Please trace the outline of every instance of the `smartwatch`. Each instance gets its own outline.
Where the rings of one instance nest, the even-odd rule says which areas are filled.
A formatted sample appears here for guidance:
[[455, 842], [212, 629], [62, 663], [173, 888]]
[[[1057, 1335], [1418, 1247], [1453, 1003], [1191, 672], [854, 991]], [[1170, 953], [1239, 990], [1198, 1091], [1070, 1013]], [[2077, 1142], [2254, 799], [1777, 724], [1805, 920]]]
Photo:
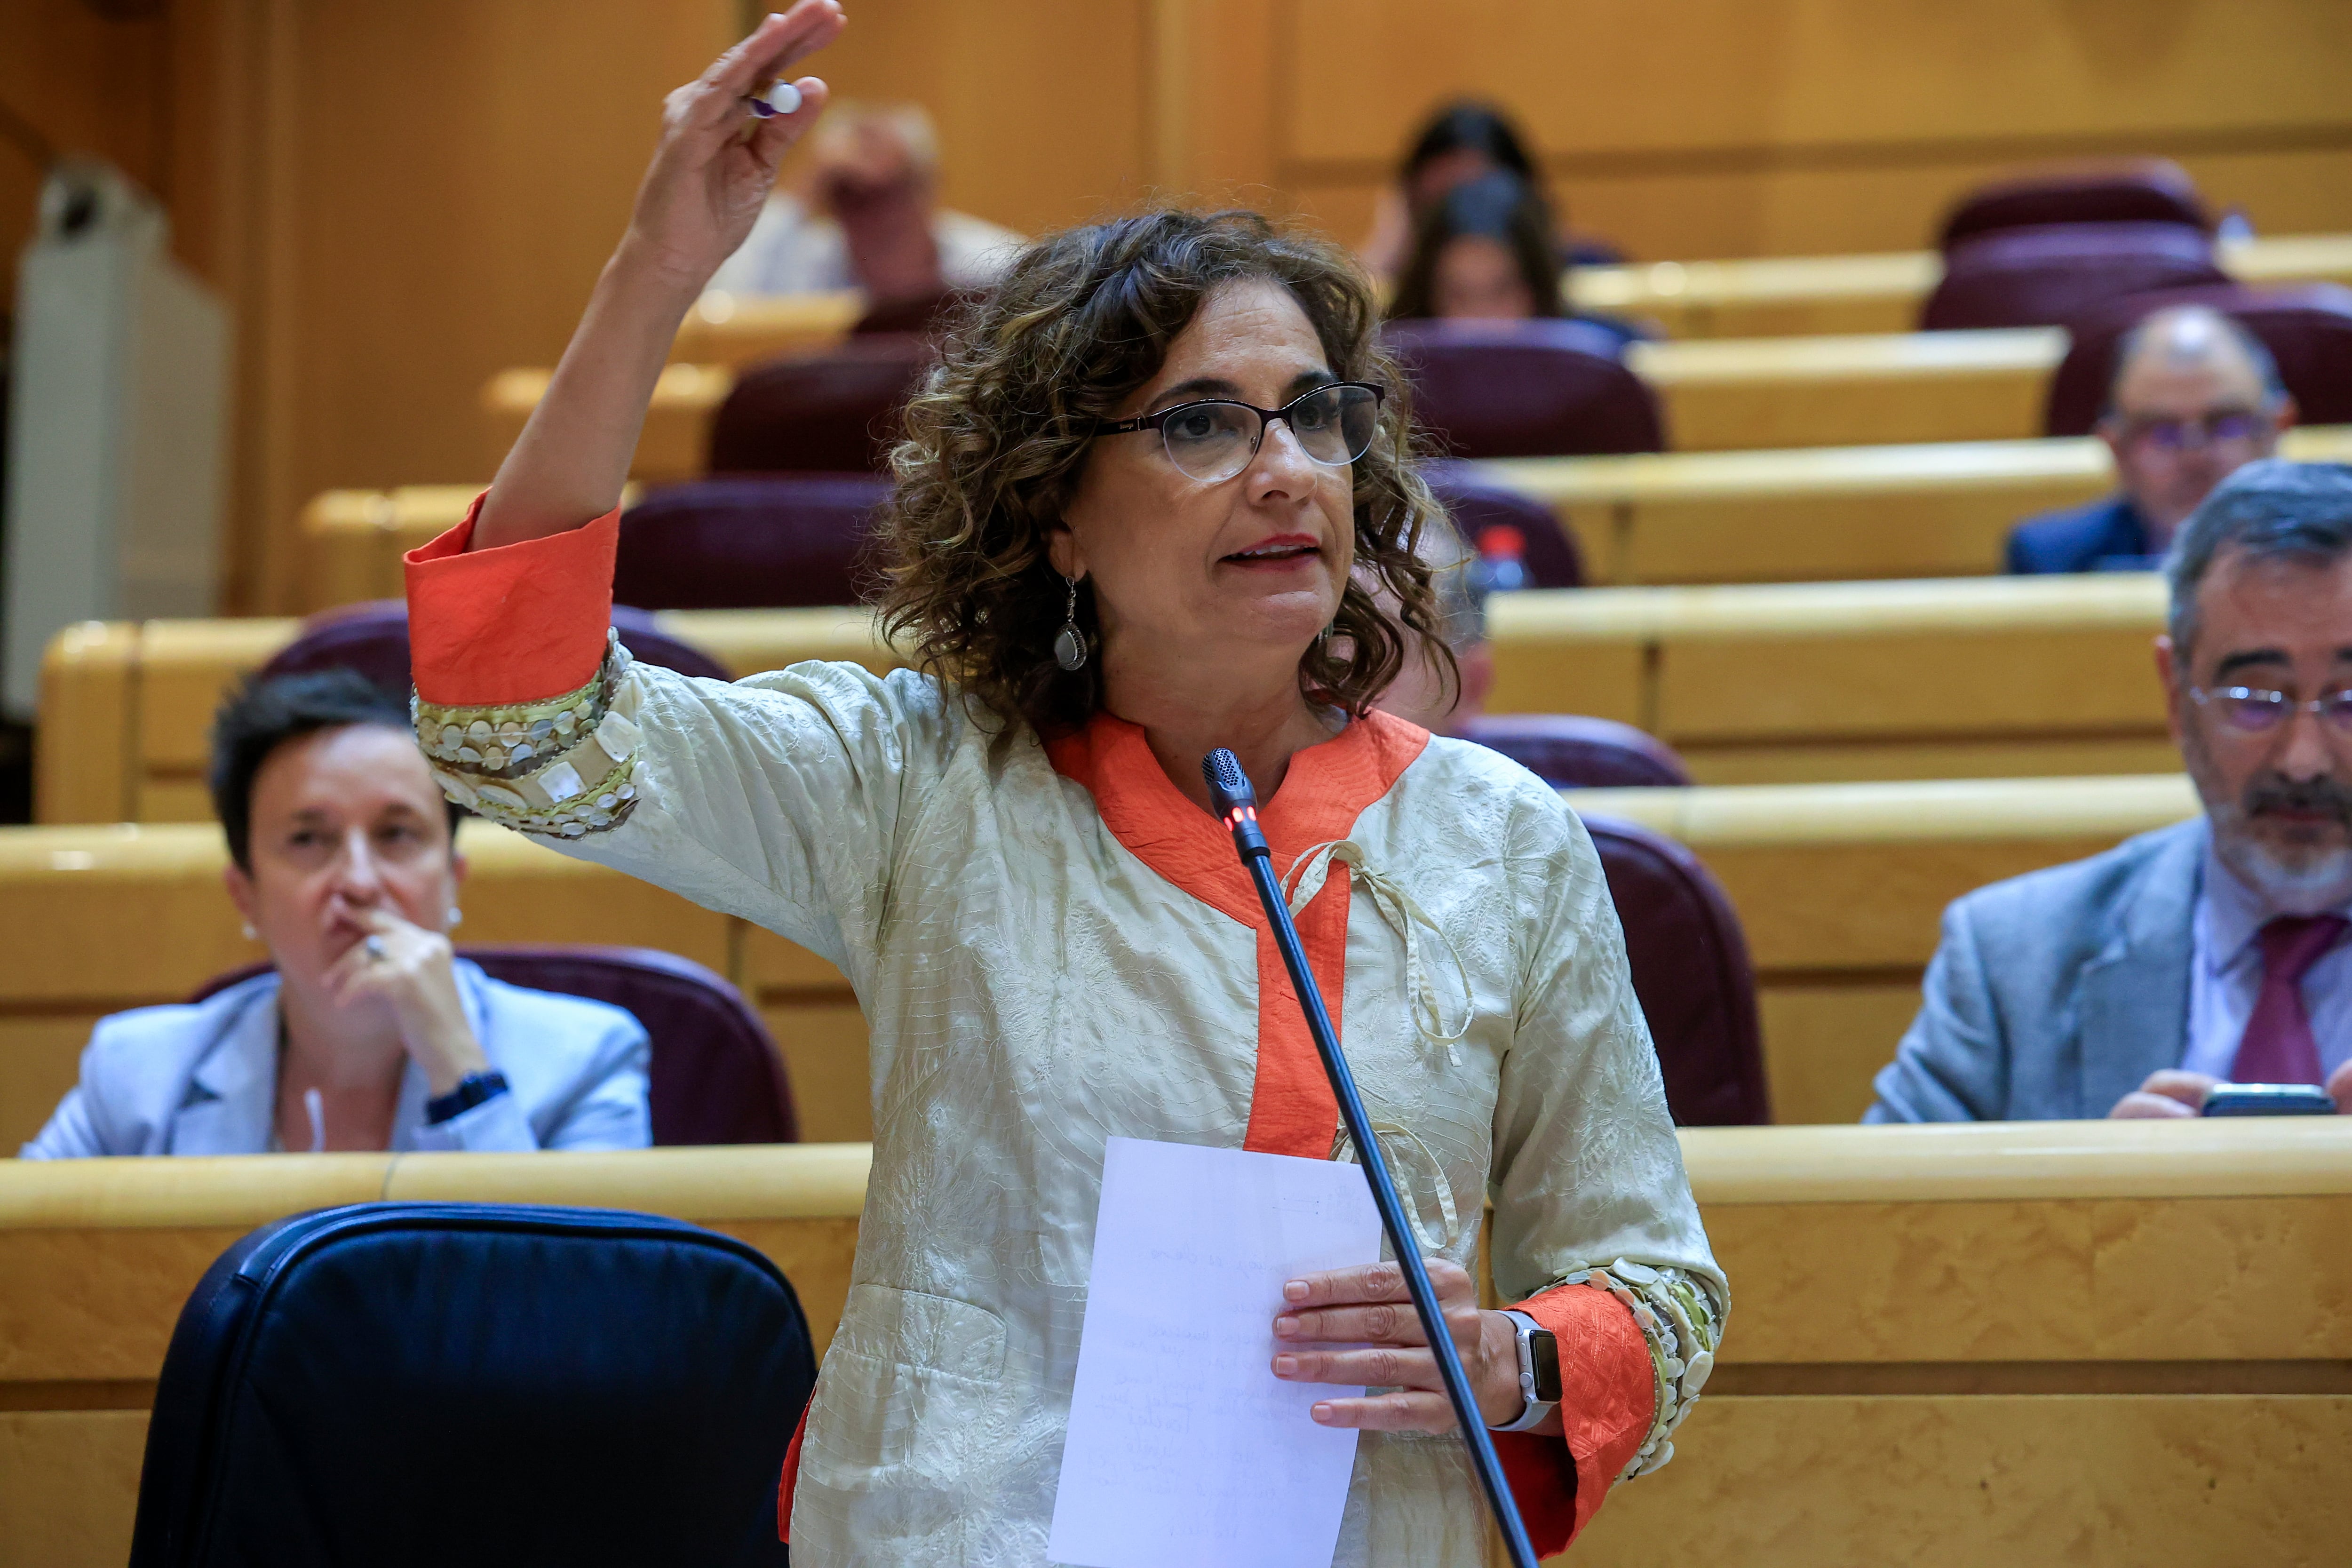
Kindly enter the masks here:
[[1526, 1312], [1507, 1309], [1502, 1314], [1512, 1321], [1516, 1335], [1519, 1388], [1524, 1401], [1521, 1414], [1511, 1423], [1492, 1426], [1492, 1430], [1503, 1432], [1528, 1431], [1543, 1423], [1558, 1406], [1562, 1394], [1556, 1336]]
[[427, 1100], [425, 1107], [426, 1124], [437, 1126], [509, 1090], [509, 1086], [502, 1074], [494, 1070], [470, 1075], [461, 1079], [448, 1093]]

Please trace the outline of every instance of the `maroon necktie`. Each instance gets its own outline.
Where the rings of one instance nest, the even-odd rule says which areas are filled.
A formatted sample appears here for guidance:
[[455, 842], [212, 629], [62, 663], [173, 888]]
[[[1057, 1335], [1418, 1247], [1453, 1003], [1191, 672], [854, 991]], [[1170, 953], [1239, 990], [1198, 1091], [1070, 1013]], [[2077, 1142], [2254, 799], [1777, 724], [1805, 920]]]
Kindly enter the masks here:
[[2268, 921], [2257, 934], [2263, 956], [2263, 979], [2257, 1002], [2248, 1022], [2231, 1068], [2232, 1082], [2318, 1084], [2323, 1078], [2317, 1045], [2299, 987], [2311, 965], [2337, 942], [2350, 922], [2339, 916], [2280, 917]]

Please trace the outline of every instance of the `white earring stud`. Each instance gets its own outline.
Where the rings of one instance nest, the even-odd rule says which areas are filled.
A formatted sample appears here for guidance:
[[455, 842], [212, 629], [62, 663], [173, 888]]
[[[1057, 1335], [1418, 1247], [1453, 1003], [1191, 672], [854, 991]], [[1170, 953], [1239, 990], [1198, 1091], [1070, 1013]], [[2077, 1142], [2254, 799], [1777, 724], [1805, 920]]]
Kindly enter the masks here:
[[461, 909], [453, 904], [448, 910], [447, 918], [447, 928], [453, 929], [459, 925], [464, 918]]
[[248, 941], [257, 940], [258, 933], [255, 926], [249, 921], [245, 921], [241, 928], [244, 938]]

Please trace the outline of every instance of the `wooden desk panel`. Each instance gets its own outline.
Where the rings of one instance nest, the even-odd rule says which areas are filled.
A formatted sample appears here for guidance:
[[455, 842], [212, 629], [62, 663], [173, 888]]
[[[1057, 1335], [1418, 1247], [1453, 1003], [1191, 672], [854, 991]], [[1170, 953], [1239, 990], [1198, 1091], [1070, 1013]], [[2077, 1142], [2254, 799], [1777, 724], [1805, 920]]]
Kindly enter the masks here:
[[[2192, 816], [2197, 806], [2184, 778], [2173, 776], [1576, 793], [1577, 809], [1636, 819], [1690, 845], [1725, 885], [1743, 923], [1758, 974], [1776, 1113], [1784, 1122], [1847, 1121], [1868, 1104], [1868, 1078], [1891, 1057], [1948, 901], [1998, 879], [2095, 853], [2128, 836]], [[0, 832], [0, 942], [22, 958], [0, 976], [0, 1148], [32, 1136], [68, 1084], [89, 1023], [108, 1011], [183, 997], [205, 979], [252, 958], [217, 880], [224, 854], [215, 829], [194, 824], [37, 829]], [[845, 979], [822, 959], [766, 932], [493, 828], [469, 823], [461, 839], [475, 867], [465, 895], [467, 940], [625, 942], [682, 952], [727, 976], [753, 999], [782, 1049], [807, 1136], [840, 1140], [868, 1127], [869, 1074], [863, 1018]], [[142, 941], [131, 946], [119, 940], [126, 910], [138, 910]]]
[[[1973, 1127], [1692, 1130], [1682, 1134], [1685, 1160], [1735, 1300], [1717, 1368], [1664, 1471], [1617, 1489], [1571, 1561], [1651, 1563], [1662, 1540], [1764, 1568], [1898, 1560], [1971, 1568], [1998, 1557], [2127, 1565], [2336, 1561], [2352, 1544], [2335, 1491], [2352, 1433], [2352, 1126], [2327, 1119], [2288, 1123], [2082, 1123]], [[215, 1252], [251, 1227], [308, 1206], [383, 1197], [632, 1205], [740, 1234], [784, 1264], [824, 1343], [846, 1290], [868, 1152], [848, 1146], [608, 1154], [334, 1156], [0, 1166], [0, 1559], [73, 1567], [119, 1560], [132, 1505], [145, 1405], [182, 1300]]]
[[[2008, 531], [2025, 516], [2092, 500], [2113, 488], [2112, 464], [2104, 443], [2089, 437], [2012, 440], [1490, 461], [1475, 466], [1486, 477], [1546, 501], [1578, 540], [1593, 585], [1811, 582], [1986, 575], [2002, 571]], [[2287, 432], [2282, 455], [2305, 461], [2352, 459], [2352, 428], [2306, 427]]]
[[[1549, 503], [1580, 546], [1591, 586], [1960, 577], [2000, 573], [2007, 533], [2023, 517], [2095, 499], [2113, 487], [2112, 467], [2103, 444], [2089, 437], [2017, 440], [1502, 460], [1474, 465], [1485, 476]], [[401, 556], [457, 524], [481, 486], [324, 491], [303, 512], [309, 610], [401, 595]], [[2303, 427], [2286, 433], [2282, 454], [2302, 461], [2352, 461], [2352, 427]]]
[[[1697, 778], [1723, 783], [2108, 772], [2168, 765], [2147, 644], [2162, 623], [2163, 588], [2151, 574], [2075, 577], [1524, 592], [1496, 600], [1494, 711], [1584, 712], [1643, 725], [1682, 751]], [[205, 730], [221, 696], [293, 634], [291, 620], [153, 622], [118, 631], [69, 630], [53, 643], [45, 670], [41, 821], [201, 820], [210, 815], [202, 786]], [[900, 664], [862, 608], [666, 613], [663, 624], [741, 675], [812, 658], [847, 659], [883, 672]]]
[[[2062, 331], [2038, 328], [1983, 331], [1862, 334], [1842, 337], [1725, 340], [1635, 344], [1627, 361], [1660, 395], [1673, 448], [1685, 451], [2026, 437], [2040, 431], [2045, 383], [2064, 352]], [[693, 477], [704, 472], [709, 423], [734, 381], [724, 365], [672, 364], [657, 384], [630, 473], [646, 484]], [[484, 387], [484, 471], [493, 471], [546, 389], [548, 371], [519, 368], [500, 373]]]
[[1688, 451], [2022, 438], [2040, 433], [2046, 383], [2064, 353], [2065, 335], [2060, 329], [2032, 328], [1991, 331], [1636, 343], [1626, 361], [1660, 395], [1672, 449]]
[[[1577, 308], [1654, 320], [1675, 339], [1906, 331], [1914, 326], [1927, 297], [1942, 277], [1941, 259], [1932, 250], [1658, 263], [1573, 268], [1568, 275], [1570, 295]], [[2352, 282], [2352, 235], [2263, 237], [2219, 246], [2221, 264], [2231, 276], [2248, 283]]]

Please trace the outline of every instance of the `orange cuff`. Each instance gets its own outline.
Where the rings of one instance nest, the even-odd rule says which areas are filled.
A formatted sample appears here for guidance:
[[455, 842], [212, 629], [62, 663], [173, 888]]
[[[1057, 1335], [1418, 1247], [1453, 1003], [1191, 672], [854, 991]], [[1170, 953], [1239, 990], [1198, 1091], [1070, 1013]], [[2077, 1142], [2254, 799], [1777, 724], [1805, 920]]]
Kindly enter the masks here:
[[1655, 1409], [1655, 1370], [1649, 1344], [1627, 1307], [1605, 1290], [1579, 1285], [1552, 1289], [1516, 1306], [1554, 1333], [1559, 1342], [1564, 1438], [1537, 1434], [1496, 1434], [1493, 1439], [1533, 1545], [1540, 1556], [1563, 1551], [1599, 1509], [1611, 1485], [1639, 1451]]
[[490, 706], [534, 702], [558, 697], [587, 684], [601, 667], [608, 643], [619, 509], [580, 528], [509, 546], [469, 552], [468, 544], [486, 491], [457, 526], [404, 557], [414, 680], [423, 700], [446, 706]]

